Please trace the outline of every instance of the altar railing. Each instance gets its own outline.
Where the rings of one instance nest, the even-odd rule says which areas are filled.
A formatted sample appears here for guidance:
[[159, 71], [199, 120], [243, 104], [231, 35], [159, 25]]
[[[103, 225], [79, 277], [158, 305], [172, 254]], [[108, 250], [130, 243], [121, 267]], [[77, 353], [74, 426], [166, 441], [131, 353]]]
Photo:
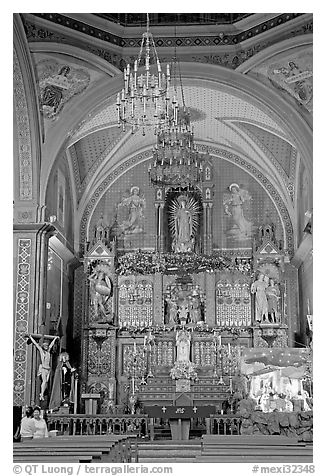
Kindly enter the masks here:
[[[145, 437], [149, 436], [153, 437], [153, 430], [154, 420], [146, 415], [100, 415], [70, 414], [64, 415], [50, 414], [47, 416], [48, 430], [57, 430], [60, 435], [95, 435], [118, 434], [134, 435], [138, 437]], [[208, 418], [199, 419], [205, 428], [204, 432], [208, 434], [231, 435], [236, 435], [240, 434], [241, 417], [238, 415], [212, 415]]]
[[149, 419], [147, 415], [100, 415], [71, 414], [63, 415], [50, 414], [47, 416], [48, 428], [50, 430], [56, 430], [63, 435], [95, 435], [118, 434], [135, 435], [140, 437], [149, 435], [148, 434]]
[[210, 420], [209, 427], [207, 433], [213, 434], [224, 435], [240, 435], [241, 417], [238, 415], [212, 415], [209, 420]]

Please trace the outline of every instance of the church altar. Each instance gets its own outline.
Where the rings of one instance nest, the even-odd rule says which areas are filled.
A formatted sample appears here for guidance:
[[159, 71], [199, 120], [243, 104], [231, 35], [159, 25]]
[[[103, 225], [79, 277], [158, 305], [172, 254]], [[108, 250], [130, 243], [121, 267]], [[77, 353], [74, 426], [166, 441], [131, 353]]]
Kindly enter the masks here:
[[[246, 249], [234, 249], [230, 252], [213, 248], [211, 210], [213, 193], [212, 174], [209, 156], [205, 156], [202, 188], [155, 187], [156, 245], [155, 250], [135, 249], [132, 242], [143, 232], [143, 216], [145, 200], [139, 187], [133, 187], [117, 206], [117, 216], [113, 226], [106, 223], [102, 215], [90, 231], [83, 258], [83, 267], [76, 270], [76, 281], [79, 285], [76, 301], [77, 309], [83, 309], [83, 319], [76, 315], [74, 319], [80, 322], [75, 332], [80, 348], [80, 395], [97, 395], [97, 414], [106, 414], [117, 408], [121, 413], [144, 414], [147, 408], [165, 409], [170, 420], [201, 418], [213, 413], [222, 414], [225, 408], [253, 392], [255, 377], [242, 372], [241, 367], [246, 349], [265, 349], [273, 352], [279, 349], [286, 349], [288, 344], [288, 288], [291, 277], [288, 271], [288, 257], [276, 235], [275, 223], [266, 222], [254, 231], [243, 216], [237, 200], [240, 195], [247, 198], [245, 191], [239, 191], [235, 183], [230, 185], [230, 194], [225, 197], [224, 207], [234, 221], [233, 234], [238, 230], [242, 238], [251, 236], [251, 247]], [[82, 411], [87, 410], [80, 400], [77, 407]]]

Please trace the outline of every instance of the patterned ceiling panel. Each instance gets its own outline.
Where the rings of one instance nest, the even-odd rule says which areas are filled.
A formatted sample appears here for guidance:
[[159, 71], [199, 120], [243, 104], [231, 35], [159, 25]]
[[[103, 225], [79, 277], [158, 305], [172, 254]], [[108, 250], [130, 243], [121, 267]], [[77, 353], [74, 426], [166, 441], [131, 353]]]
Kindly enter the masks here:
[[[222, 133], [221, 127], [224, 120], [245, 120], [260, 124], [268, 129], [277, 131], [283, 135], [283, 131], [277, 123], [260, 109], [237, 96], [214, 89], [207, 89], [196, 86], [184, 86], [185, 105], [195, 110], [194, 115], [195, 138], [204, 140], [219, 141]], [[115, 104], [107, 106], [93, 117], [81, 127], [76, 134], [77, 137], [107, 124], [113, 124], [117, 122], [117, 114]], [[177, 87], [177, 94], [180, 104], [182, 104], [181, 92], [179, 87]]]
[[279, 137], [269, 132], [254, 125], [246, 123], [239, 123], [237, 126], [251, 133], [257, 137], [258, 141], [268, 149], [268, 150], [278, 162], [289, 177], [290, 173], [292, 153], [292, 147], [290, 144]]
[[110, 145], [113, 141], [114, 142], [121, 132], [117, 126], [113, 128], [107, 128], [93, 133], [81, 139], [76, 143], [74, 145], [75, 151], [78, 158], [80, 180], [81, 184], [85, 179], [90, 169], [96, 161]]

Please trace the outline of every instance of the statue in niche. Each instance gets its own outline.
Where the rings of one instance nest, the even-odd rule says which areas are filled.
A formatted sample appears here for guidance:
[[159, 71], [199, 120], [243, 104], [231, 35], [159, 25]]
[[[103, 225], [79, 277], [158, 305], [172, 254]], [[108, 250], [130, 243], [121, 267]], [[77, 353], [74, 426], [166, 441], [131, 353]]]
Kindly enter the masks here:
[[168, 323], [178, 323], [178, 306], [175, 300], [170, 298], [166, 298], [166, 301], [168, 305], [167, 307], [168, 319]]
[[247, 191], [243, 189], [236, 183], [232, 183], [229, 187], [230, 192], [224, 196], [223, 201], [224, 210], [227, 215], [233, 219], [233, 224], [232, 228], [226, 233], [231, 236], [235, 239], [239, 241], [243, 240], [248, 239], [252, 236], [253, 228], [252, 223], [245, 218], [243, 209], [245, 203], [251, 201], [252, 198]]
[[258, 278], [251, 286], [251, 293], [256, 295], [255, 298], [255, 316], [257, 322], [268, 322], [268, 305], [266, 291], [268, 284], [264, 278], [264, 276], [261, 272], [258, 277]]
[[203, 320], [202, 318], [201, 307], [201, 303], [199, 294], [196, 294], [194, 292], [190, 299], [190, 321], [193, 323], [201, 322]]
[[112, 319], [110, 315], [110, 310], [107, 310], [106, 307], [108, 301], [111, 295], [112, 287], [110, 279], [107, 275], [105, 271], [100, 267], [102, 266], [97, 266], [93, 272], [88, 278], [90, 282], [90, 287], [91, 305], [93, 306], [96, 320], [108, 320], [108, 316]]
[[176, 361], [189, 362], [190, 360], [190, 334], [188, 331], [184, 330], [179, 330], [181, 331], [177, 331], [176, 335], [177, 357]]
[[278, 286], [274, 281], [274, 279], [266, 277], [268, 279], [268, 283], [266, 279], [266, 282], [268, 285], [266, 289], [266, 294], [268, 306], [268, 313], [273, 323], [277, 323], [279, 320], [279, 311], [280, 291]]
[[172, 247], [173, 251], [178, 252], [190, 252], [194, 251], [195, 241], [195, 236], [198, 225], [199, 217], [199, 205], [195, 198], [181, 195], [172, 201], [170, 208], [170, 214], [169, 223], [173, 238]]
[[124, 197], [118, 205], [118, 224], [120, 229], [125, 235], [132, 234], [142, 233], [143, 231], [144, 210], [146, 205], [146, 202], [144, 197], [140, 195], [140, 190], [138, 186], [132, 186], [130, 190], [129, 196]]
[[185, 324], [201, 322], [203, 321], [202, 305], [202, 298], [200, 294], [198, 286], [194, 287], [192, 286], [175, 286], [170, 290], [170, 294], [165, 297], [167, 305], [166, 309], [167, 323]]
[[108, 226], [104, 219], [104, 218], [103, 214], [101, 214], [99, 219], [96, 224], [94, 228], [94, 241], [105, 240], [106, 240], [108, 232]]
[[179, 307], [178, 312], [178, 322], [179, 320], [181, 324], [188, 323], [189, 321], [189, 310], [188, 303], [186, 302], [182, 302]]

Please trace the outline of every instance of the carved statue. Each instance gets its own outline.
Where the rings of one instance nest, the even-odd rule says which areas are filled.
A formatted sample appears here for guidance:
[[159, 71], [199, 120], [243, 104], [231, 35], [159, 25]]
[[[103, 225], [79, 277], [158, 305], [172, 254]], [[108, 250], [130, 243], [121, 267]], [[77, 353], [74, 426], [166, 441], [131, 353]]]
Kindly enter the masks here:
[[187, 323], [189, 320], [189, 308], [187, 303], [186, 302], [182, 302], [179, 307], [178, 312], [179, 319], [181, 322]]
[[106, 233], [107, 225], [104, 220], [103, 214], [102, 214], [97, 222], [95, 226], [94, 237], [96, 241], [105, 239], [106, 237]]
[[100, 317], [106, 319], [108, 313], [105, 306], [109, 299], [111, 294], [112, 285], [110, 279], [102, 269], [97, 267], [94, 271], [89, 277], [90, 284], [90, 288], [91, 304], [94, 308], [96, 320]]
[[195, 242], [195, 235], [198, 224], [199, 207], [198, 203], [194, 197], [189, 197], [182, 195], [173, 200], [170, 206], [170, 214], [169, 223], [173, 238], [172, 249], [176, 252], [191, 252], [194, 250]]
[[258, 278], [251, 286], [251, 293], [256, 295], [255, 298], [255, 317], [258, 322], [264, 321], [262, 322], [268, 321], [268, 305], [266, 293], [266, 289], [268, 285], [264, 279], [264, 275], [260, 274]]
[[198, 296], [192, 296], [191, 300], [190, 315], [190, 319], [192, 323], [196, 323], [202, 321], [201, 310], [201, 306], [200, 297]]
[[61, 338], [58, 336], [54, 337], [50, 344], [48, 342], [44, 342], [42, 346], [37, 343], [31, 335], [28, 336], [39, 352], [41, 361], [39, 367], [37, 376], [40, 376], [42, 381], [41, 385], [40, 400], [44, 400], [44, 394], [50, 377], [51, 365], [51, 351], [56, 341]]
[[69, 354], [66, 352], [61, 352], [59, 356], [58, 363], [56, 367], [53, 382], [51, 396], [49, 404], [49, 409], [54, 409], [59, 407], [63, 401], [70, 401], [71, 386], [72, 374], [77, 370], [71, 366], [69, 359]]
[[190, 360], [190, 334], [188, 331], [184, 330], [179, 330], [181, 331], [177, 331], [176, 335], [177, 357], [177, 361], [189, 362]]
[[269, 280], [269, 284], [266, 289], [266, 294], [268, 305], [268, 312], [271, 316], [272, 322], [276, 323], [279, 319], [279, 309], [280, 291], [278, 286], [274, 281], [272, 278]]
[[186, 208], [186, 204], [185, 200], [181, 200], [180, 207], [175, 216], [175, 224], [176, 236], [175, 240], [176, 242], [175, 247], [175, 251], [184, 251], [190, 246], [191, 248], [192, 228], [192, 216], [190, 212]]
[[170, 298], [167, 298], [166, 300], [168, 304], [168, 323], [178, 323], [178, 307], [176, 301]]

